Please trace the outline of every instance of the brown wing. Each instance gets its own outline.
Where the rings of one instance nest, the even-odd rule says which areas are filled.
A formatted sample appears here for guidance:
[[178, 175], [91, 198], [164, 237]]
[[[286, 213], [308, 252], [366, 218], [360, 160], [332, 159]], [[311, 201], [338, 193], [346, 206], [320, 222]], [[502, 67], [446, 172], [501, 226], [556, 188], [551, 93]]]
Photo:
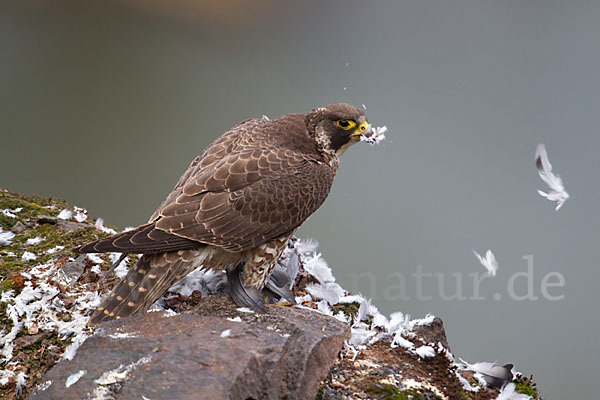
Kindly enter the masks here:
[[[284, 160], [277, 158], [288, 167], [282, 169], [280, 164], [275, 163], [272, 170], [267, 167], [231, 179], [232, 174], [220, 176], [219, 169], [206, 179], [207, 183], [204, 186], [215, 190], [205, 190], [198, 193], [197, 184], [186, 185], [181, 195], [177, 197], [176, 201], [164, 207], [155, 223], [157, 228], [178, 236], [204, 243], [212, 244], [231, 251], [247, 250], [292, 231], [304, 222], [323, 202], [329, 193], [335, 173], [328, 165], [297, 156]], [[266, 159], [274, 159], [271, 152], [264, 157], [260, 158], [257, 164]], [[241, 185], [240, 181], [244, 176], [248, 177], [249, 184]], [[230, 186], [237, 189], [229, 190]]]
[[233, 251], [238, 251], [254, 247], [296, 228], [321, 205], [329, 192], [335, 173], [328, 165], [322, 163], [314, 149], [314, 143], [306, 131], [303, 114], [290, 114], [274, 121], [251, 119], [241, 123], [220, 137], [192, 162], [171, 193], [150, 219], [150, 223], [132, 231], [118, 234], [74, 249], [80, 252], [111, 251], [152, 253], [197, 247], [203, 243], [212, 244]]
[[129, 231], [123, 232], [74, 248], [73, 251], [80, 253], [111, 252], [136, 253], [143, 253], [148, 254], [197, 248], [201, 245], [197, 242], [178, 236], [170, 234], [164, 231], [155, 228], [153, 222]]

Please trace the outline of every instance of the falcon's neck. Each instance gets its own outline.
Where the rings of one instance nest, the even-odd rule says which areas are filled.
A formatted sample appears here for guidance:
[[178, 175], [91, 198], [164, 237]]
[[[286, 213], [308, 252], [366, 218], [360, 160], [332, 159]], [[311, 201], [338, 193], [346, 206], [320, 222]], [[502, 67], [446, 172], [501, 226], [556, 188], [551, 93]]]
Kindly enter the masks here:
[[337, 171], [341, 154], [347, 149], [341, 148], [336, 151], [336, 150], [332, 148], [330, 138], [324, 131], [318, 130], [315, 134], [315, 141], [317, 150], [327, 164], [335, 170]]

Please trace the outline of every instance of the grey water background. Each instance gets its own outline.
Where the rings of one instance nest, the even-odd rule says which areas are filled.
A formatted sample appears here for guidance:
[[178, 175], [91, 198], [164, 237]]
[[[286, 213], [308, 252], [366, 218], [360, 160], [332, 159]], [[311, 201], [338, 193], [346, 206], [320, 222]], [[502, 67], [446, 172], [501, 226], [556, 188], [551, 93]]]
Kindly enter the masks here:
[[[596, 398], [599, 318], [598, 305], [599, 172], [600, 58], [600, 2], [455, 0], [287, 2], [269, 1], [148, 1], [125, 0], [100, 2], [7, 1], [0, 6], [0, 186], [16, 191], [60, 197], [121, 228], [144, 223], [194, 157], [217, 136], [244, 118], [266, 116], [274, 117], [340, 101], [366, 106], [371, 123], [389, 126], [388, 140], [379, 146], [357, 145], [345, 153], [336, 183], [325, 205], [300, 229], [299, 236], [317, 238], [322, 252], [342, 286], [370, 297], [384, 314], [401, 310], [417, 318], [431, 312], [444, 320], [453, 353], [467, 360], [510, 362], [526, 374], [533, 373], [546, 399]], [[561, 174], [572, 197], [559, 212], [535, 191], [544, 187], [534, 168], [533, 156], [537, 143], [545, 143], [555, 170]], [[471, 274], [484, 272], [471, 251], [493, 249], [500, 265], [497, 277], [482, 279], [476, 300]], [[565, 283], [542, 291], [543, 282], [561, 284], [559, 274]], [[523, 274], [533, 256], [529, 282]], [[460, 289], [464, 299], [448, 299]], [[419, 284], [417, 272], [428, 275]], [[532, 289], [528, 300], [518, 299]]]

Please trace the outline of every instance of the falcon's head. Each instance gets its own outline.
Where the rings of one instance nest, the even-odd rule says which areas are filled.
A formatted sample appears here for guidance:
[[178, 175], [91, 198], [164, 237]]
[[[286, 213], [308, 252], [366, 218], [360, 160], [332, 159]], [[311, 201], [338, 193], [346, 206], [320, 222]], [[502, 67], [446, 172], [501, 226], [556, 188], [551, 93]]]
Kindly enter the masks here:
[[336, 158], [342, 155], [351, 145], [360, 141], [361, 135], [369, 135], [371, 131], [371, 127], [366, 118], [364, 111], [351, 105], [343, 103], [338, 103], [315, 109], [311, 112], [307, 114], [305, 119], [308, 131], [315, 140], [318, 150], [327, 155]]

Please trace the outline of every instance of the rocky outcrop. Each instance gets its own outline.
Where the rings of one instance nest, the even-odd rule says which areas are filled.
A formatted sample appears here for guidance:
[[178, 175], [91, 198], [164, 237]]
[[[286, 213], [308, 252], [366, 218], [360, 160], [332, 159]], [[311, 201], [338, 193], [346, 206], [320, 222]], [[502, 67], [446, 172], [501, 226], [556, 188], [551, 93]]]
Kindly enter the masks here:
[[240, 311], [227, 296], [217, 295], [200, 302], [195, 309], [174, 316], [160, 310], [105, 324], [79, 348], [74, 360], [59, 363], [46, 374], [43, 385], [31, 395], [31, 399], [97, 399], [116, 398], [183, 399], [314, 399], [322, 379], [326, 377], [330, 365], [334, 363], [344, 342], [349, 336], [349, 325], [315, 312], [279, 306], [268, 306], [268, 312], [262, 315]]
[[[92, 221], [83, 209], [72, 208], [62, 201], [0, 191], [0, 398], [63, 399], [312, 399], [437, 399], [484, 400], [498, 398], [499, 390], [487, 388], [482, 378], [454, 359], [447, 342], [442, 321], [431, 316], [416, 320], [400, 312], [384, 317], [367, 299], [350, 294], [335, 282], [335, 278], [314, 247], [307, 243], [290, 243], [290, 252], [282, 262], [300, 272], [294, 291], [300, 308], [269, 304], [265, 315], [239, 310], [227, 296], [219, 295], [227, 285], [222, 275], [194, 272], [171, 289], [171, 293], [154, 305], [164, 309], [106, 323], [95, 330], [85, 327], [90, 313], [119, 279], [114, 276], [99, 280], [111, 263], [111, 255], [76, 256], [69, 251], [73, 247], [115, 231], [98, 221]], [[518, 377], [510, 383], [512, 395], [502, 394], [507, 399], [540, 398], [530, 378]]]

